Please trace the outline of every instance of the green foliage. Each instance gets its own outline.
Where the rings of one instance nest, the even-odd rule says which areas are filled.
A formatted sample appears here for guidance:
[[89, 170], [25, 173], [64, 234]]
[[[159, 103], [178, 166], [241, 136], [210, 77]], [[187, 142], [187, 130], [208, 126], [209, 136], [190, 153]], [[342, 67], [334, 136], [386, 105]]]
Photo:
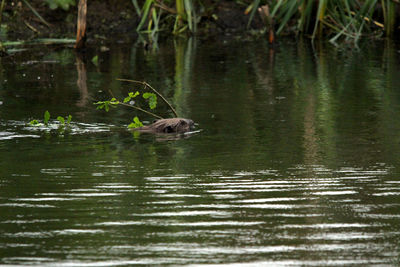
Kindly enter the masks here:
[[72, 119], [72, 115], [68, 115], [66, 124], [69, 125], [71, 123]]
[[[396, 1], [390, 0], [367, 0], [363, 1], [341, 0], [334, 1], [322, 0], [317, 1], [313, 0], [282, 0], [265, 2], [258, 0], [253, 0], [246, 10], [251, 13], [250, 19], [252, 19], [255, 11], [262, 5], [266, 5], [271, 12], [265, 14], [267, 21], [274, 22], [267, 27], [273, 27], [273, 29], [278, 35], [285, 31], [289, 30], [309, 34], [313, 39], [325, 36], [330, 37], [330, 42], [335, 43], [339, 38], [347, 42], [352, 42], [357, 43], [360, 38], [364, 36], [373, 37], [378, 37], [382, 35], [383, 31], [389, 36], [393, 34], [395, 28], [396, 16]], [[383, 12], [383, 24], [381, 14], [382, 14]], [[382, 12], [376, 12], [382, 9]]]
[[149, 105], [150, 109], [154, 109], [157, 105], [157, 98], [156, 94], [152, 93], [149, 93], [147, 92], [143, 94], [143, 98], [146, 99], [148, 99], [149, 103]]
[[60, 123], [63, 127], [64, 125], [64, 127], [69, 125], [72, 119], [72, 117], [70, 114], [66, 119], [66, 121], [64, 117], [58, 116], [57, 119]]
[[[185, 0], [165, 1], [161, 2], [154, 0], [146, 0], [140, 10], [136, 0], [131, 0], [137, 12], [141, 19], [137, 28], [137, 32], [145, 32], [150, 33], [153, 35], [162, 29], [163, 25], [171, 29], [171, 25], [169, 23], [171, 16], [174, 18], [173, 34], [179, 34], [188, 30], [194, 33], [197, 29], [197, 24], [199, 20], [196, 15], [195, 9], [192, 0]], [[167, 11], [167, 15], [163, 14]]]
[[98, 66], [98, 56], [96, 56], [98, 55], [94, 56], [91, 60], [94, 65]]
[[[29, 124], [29, 125], [34, 126], [45, 126], [50, 128], [51, 130], [52, 128], [49, 124], [50, 119], [50, 115], [49, 111], [45, 111], [43, 118], [43, 123], [41, 123], [37, 120], [35, 119], [30, 121]], [[70, 126], [71, 121], [73, 116], [69, 115], [65, 118], [61, 116], [58, 116], [57, 119], [60, 123], [58, 127], [58, 129], [60, 133], [64, 132], [65, 128], [69, 126]]]
[[142, 127], [143, 125], [143, 123], [141, 122], [137, 116], [136, 115], [133, 119], [133, 122], [128, 125], [128, 128], [135, 128]]
[[65, 125], [65, 119], [63, 117], [59, 116], [58, 115], [57, 120], [63, 125]]
[[106, 112], [108, 112], [110, 108], [111, 107], [115, 108], [120, 102], [115, 99], [117, 98], [112, 98], [111, 100], [105, 101], [99, 101], [95, 103], [94, 104], [94, 105], [98, 105], [97, 109], [105, 109]]
[[125, 97], [123, 103], [127, 103], [137, 96], [141, 94], [137, 91], [135, 93], [131, 92], [129, 92], [127, 97]]
[[[129, 92], [122, 102], [118, 101], [114, 96], [111, 100], [101, 101], [94, 103], [94, 105], [97, 105], [97, 109], [103, 109], [107, 111], [108, 112], [111, 106], [112, 107], [117, 107], [117, 105], [121, 105], [130, 107], [148, 114], [158, 118], [163, 118], [159, 116], [146, 110], [141, 108], [142, 107], [137, 106], [135, 102], [131, 102], [132, 100], [133, 99], [140, 95], [140, 94], [139, 90], [135, 92]], [[150, 109], [155, 109], [157, 105], [157, 95], [154, 93], [146, 92], [141, 96], [145, 99], [148, 100], [148, 104]], [[142, 122], [141, 122], [137, 116], [135, 116], [133, 120], [133, 122], [128, 125], [128, 128], [135, 128], [143, 126]]]
[[34, 119], [35, 120], [31, 120], [29, 123], [30, 125], [35, 126], [39, 125], [40, 123], [39, 124], [38, 120]]
[[45, 111], [44, 116], [44, 123], [47, 127], [48, 123], [49, 119], [50, 119], [50, 115], [49, 111]]
[[70, 6], [75, 6], [75, 0], [46, 0], [45, 2], [47, 3], [50, 8], [50, 9], [54, 9], [61, 8], [65, 10], [69, 10]]

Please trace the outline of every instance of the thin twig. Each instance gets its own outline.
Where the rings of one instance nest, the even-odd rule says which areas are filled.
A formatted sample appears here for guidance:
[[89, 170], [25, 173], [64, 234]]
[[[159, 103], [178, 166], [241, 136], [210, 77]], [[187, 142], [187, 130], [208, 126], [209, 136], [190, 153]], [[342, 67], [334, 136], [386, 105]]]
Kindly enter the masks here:
[[125, 106], [133, 108], [148, 114], [153, 116], [159, 119], [163, 119], [164, 118], [160, 116], [150, 112], [139, 107], [131, 105], [121, 102], [119, 102], [119, 104]]
[[142, 81], [131, 80], [127, 79], [123, 79], [117, 78], [116, 80], [129, 82], [143, 84], [144, 86], [149, 88], [157, 94], [169, 107], [172, 111], [174, 113], [175, 117], [178, 117], [177, 113], [170, 103], [155, 89], [146, 82]]
[[36, 33], [40, 33], [37, 29], [30, 24], [25, 20], [24, 21], [25, 25], [31, 30]]
[[[124, 106], [130, 107], [138, 110], [148, 114], [155, 117], [159, 119], [163, 119], [164, 118], [160, 116], [148, 111], [136, 106], [131, 105], [124, 103], [120, 101], [118, 101], [118, 103]], [[109, 91], [110, 94], [114, 99], [115, 97], [111, 90], [109, 88], [108, 92]]]

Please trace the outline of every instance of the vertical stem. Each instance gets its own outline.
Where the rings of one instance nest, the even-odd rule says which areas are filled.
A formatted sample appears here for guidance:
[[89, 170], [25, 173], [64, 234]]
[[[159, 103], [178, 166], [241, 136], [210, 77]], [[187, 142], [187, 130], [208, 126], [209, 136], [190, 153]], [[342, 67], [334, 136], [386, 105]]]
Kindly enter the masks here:
[[176, 9], [178, 16], [180, 16], [182, 18], [184, 17], [185, 9], [184, 5], [184, 1], [182, 0], [176, 0]]
[[[5, 3], [5, 0], [2, 0], [0, 8], [0, 27], [2, 24], [2, 16]], [[0, 56], [5, 53], [6, 53], [5, 49], [2, 44], [1, 40], [0, 43]]]
[[384, 11], [386, 8], [386, 16], [384, 17], [385, 23], [384, 28], [385, 26], [386, 36], [388, 37], [392, 36], [394, 31], [395, 20], [396, 16], [396, 7], [394, 2], [389, 0], [386, 0], [386, 4], [384, 3], [382, 3], [384, 7]]
[[327, 4], [327, 0], [320, 0], [319, 3], [318, 9], [317, 16], [313, 33], [312, 38], [313, 39], [314, 39], [318, 30], [318, 35], [320, 36], [322, 32], [322, 21], [324, 20], [325, 12]]
[[5, 3], [5, 0], [2, 0], [0, 8], [0, 26], [2, 21], [2, 16]]
[[81, 49], [85, 47], [86, 33], [86, 25], [87, 5], [87, 0], [79, 0], [78, 9], [77, 29], [77, 37], [75, 47], [75, 49]]
[[182, 21], [184, 17], [185, 13], [184, 1], [182, 0], [176, 0], [176, 10], [177, 12], [176, 19], [174, 27], [174, 33], [178, 33], [180, 28], [182, 24]]

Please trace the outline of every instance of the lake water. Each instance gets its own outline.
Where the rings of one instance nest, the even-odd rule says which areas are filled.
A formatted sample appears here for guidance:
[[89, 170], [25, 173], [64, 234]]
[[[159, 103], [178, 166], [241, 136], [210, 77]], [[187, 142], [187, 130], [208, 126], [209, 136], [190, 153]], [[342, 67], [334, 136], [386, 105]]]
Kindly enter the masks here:
[[[398, 266], [400, 261], [400, 55], [398, 46], [391, 43], [369, 43], [359, 49], [314, 45], [299, 41], [283, 41], [272, 50], [265, 41], [240, 41], [233, 39], [210, 42], [195, 39], [168, 41], [149, 51], [139, 44], [112, 45], [109, 51], [88, 50], [82, 59], [71, 49], [37, 47], [0, 60], [0, 265], [74, 266], [227, 264], [249, 266], [273, 265], [278, 266]], [[146, 81], [167, 97], [182, 117], [190, 118], [198, 123], [197, 132], [184, 136], [155, 136], [147, 134], [134, 134], [126, 128], [135, 115], [145, 122], [154, 118], [123, 106], [106, 112], [95, 108], [93, 102], [109, 99], [113, 96], [121, 100], [131, 91], [142, 90], [142, 86], [116, 80], [118, 77]], [[56, 116], [73, 116], [69, 131], [57, 130]], [[49, 127], [27, 125], [33, 119], [41, 120], [46, 109], [51, 115]], [[156, 112], [164, 117], [173, 115], [160, 100]], [[99, 58], [97, 67], [91, 60], [96, 54]]]

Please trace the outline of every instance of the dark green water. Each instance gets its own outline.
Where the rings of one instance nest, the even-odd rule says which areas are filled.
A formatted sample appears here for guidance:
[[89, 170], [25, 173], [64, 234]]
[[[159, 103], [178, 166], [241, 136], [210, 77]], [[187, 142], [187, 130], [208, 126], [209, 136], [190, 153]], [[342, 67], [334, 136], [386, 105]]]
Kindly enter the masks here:
[[[82, 62], [71, 49], [35, 49], [0, 60], [0, 265], [80, 266], [217, 264], [299, 266], [361, 266], [372, 265], [395, 266], [399, 265], [400, 235], [400, 85], [399, 47], [388, 43], [369, 44], [361, 50], [312, 47], [305, 43], [283, 42], [273, 51], [263, 42], [224, 41], [212, 43], [192, 40], [161, 43], [158, 51], [144, 51], [140, 45], [115, 45], [107, 52], [88, 51]], [[138, 86], [120, 82], [116, 78], [145, 80], [164, 94], [183, 116], [195, 120], [202, 131], [176, 140], [170, 137], [146, 135], [135, 136], [125, 128], [136, 114], [144, 121], [153, 119], [124, 107], [107, 112], [96, 110], [93, 102], [110, 98], [110, 93], [120, 99]], [[50, 125], [56, 127], [55, 116], [73, 115], [71, 132], [59, 133], [25, 125], [32, 119], [41, 119], [46, 109], [52, 114]], [[159, 102], [158, 113], [171, 116], [166, 106]], [[90, 59], [97, 53], [100, 65], [95, 66]]]

